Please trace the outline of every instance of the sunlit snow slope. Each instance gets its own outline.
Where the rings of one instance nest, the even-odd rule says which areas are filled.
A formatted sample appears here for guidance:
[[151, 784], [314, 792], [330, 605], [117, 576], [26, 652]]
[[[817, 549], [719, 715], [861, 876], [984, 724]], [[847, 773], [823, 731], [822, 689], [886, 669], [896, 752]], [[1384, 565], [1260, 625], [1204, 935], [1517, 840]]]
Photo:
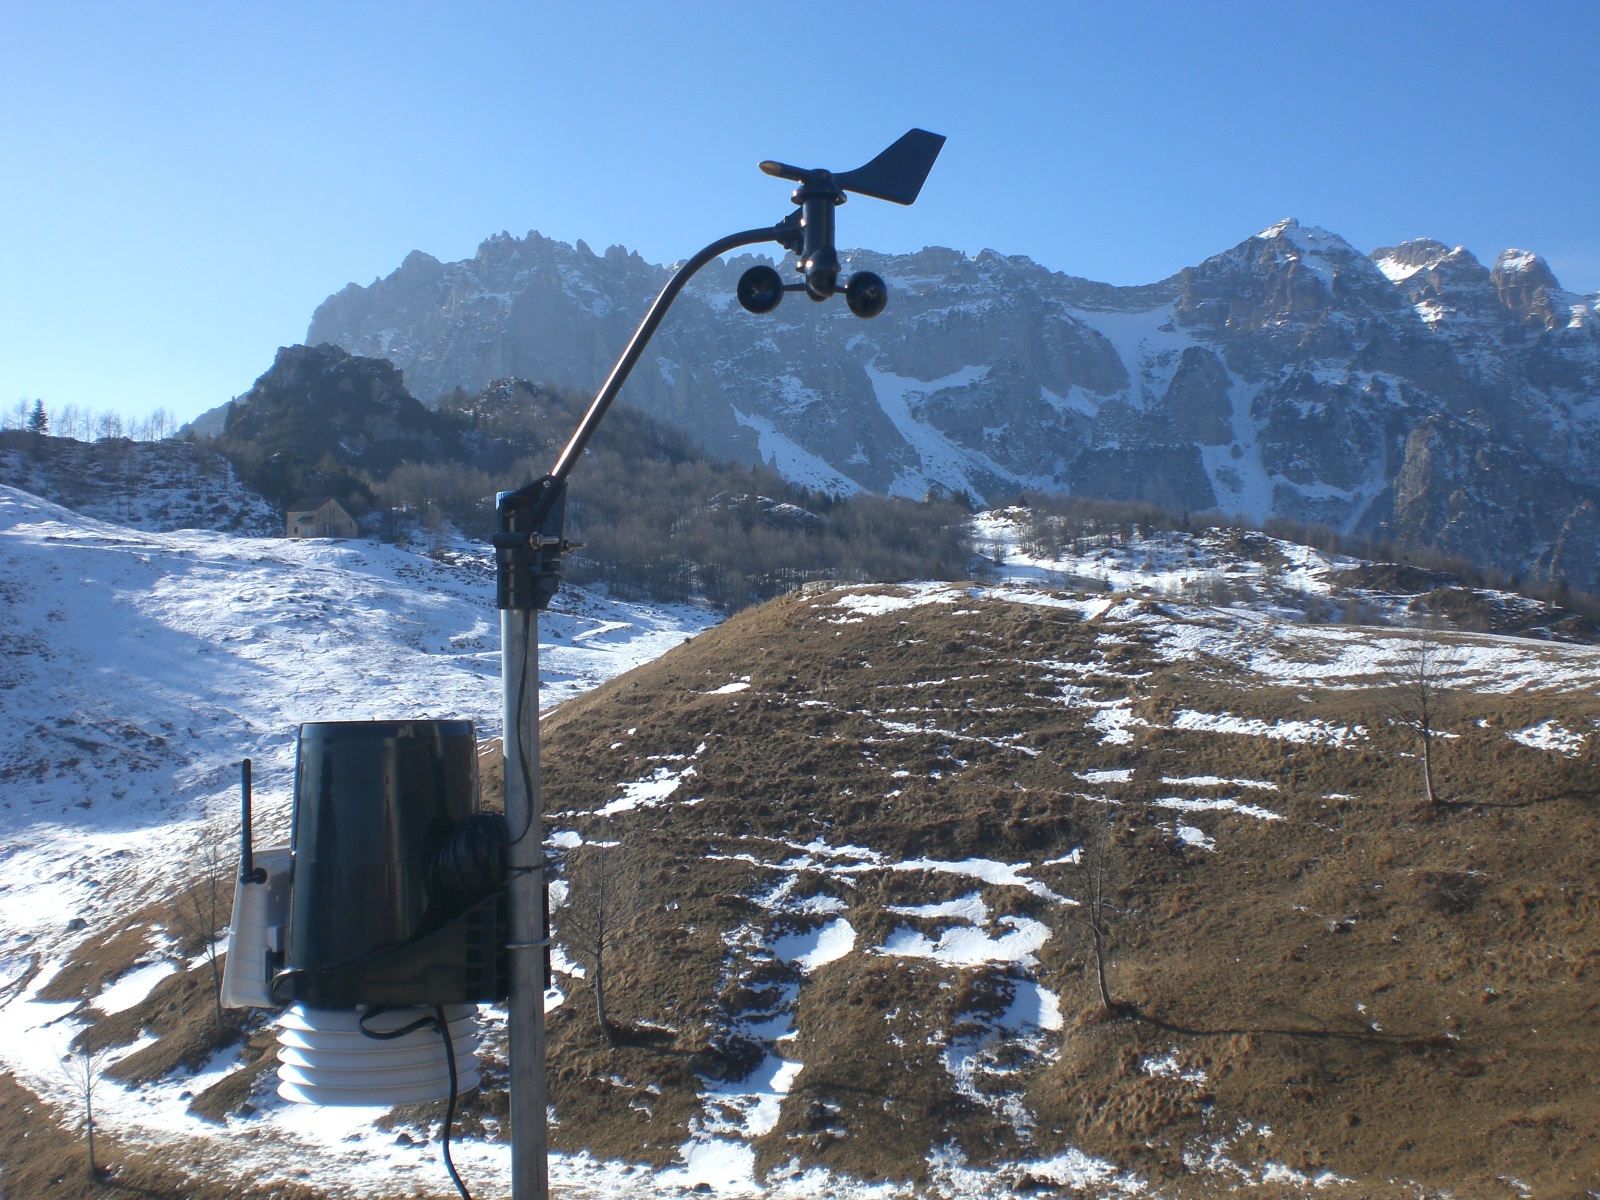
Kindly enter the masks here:
[[[297, 724], [308, 721], [463, 717], [477, 721], [481, 737], [499, 734], [498, 630], [491, 565], [468, 553], [443, 562], [391, 546], [365, 542], [239, 538], [206, 532], [145, 533], [89, 519], [10, 487], [0, 491], [0, 864], [0, 941], [51, 945], [69, 922], [130, 905], [142, 888], [161, 881], [167, 851], [181, 852], [194, 824], [213, 811], [234, 811], [239, 759], [253, 758], [264, 837], [284, 828]], [[657, 655], [714, 619], [702, 611], [629, 606], [569, 588], [542, 622], [543, 704], [547, 707]]]

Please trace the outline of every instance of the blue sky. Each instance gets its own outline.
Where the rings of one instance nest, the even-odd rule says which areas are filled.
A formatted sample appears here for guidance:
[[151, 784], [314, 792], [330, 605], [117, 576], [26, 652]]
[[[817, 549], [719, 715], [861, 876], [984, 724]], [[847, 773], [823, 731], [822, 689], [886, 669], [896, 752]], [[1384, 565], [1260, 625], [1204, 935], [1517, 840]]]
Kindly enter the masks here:
[[1027, 255], [1054, 269], [1122, 284], [1158, 280], [1288, 215], [1338, 232], [1364, 250], [1421, 235], [1467, 246], [1487, 262], [1509, 245], [1541, 252], [1569, 289], [1600, 290], [1599, 3], [1449, 4], [684, 3], [80, 4], [6, 0], [0, 25], [0, 405], [24, 397], [138, 413], [163, 405], [186, 419], [247, 389], [281, 345], [302, 339], [315, 305], [344, 284], [390, 273], [412, 248], [457, 259], [500, 230], [633, 248], [654, 262], [682, 258], [716, 236], [783, 216], [788, 188], [754, 170], [762, 157], [848, 169], [915, 124], [951, 138], [914, 209], [857, 199], [840, 212], [840, 243], [900, 252], [932, 244]]

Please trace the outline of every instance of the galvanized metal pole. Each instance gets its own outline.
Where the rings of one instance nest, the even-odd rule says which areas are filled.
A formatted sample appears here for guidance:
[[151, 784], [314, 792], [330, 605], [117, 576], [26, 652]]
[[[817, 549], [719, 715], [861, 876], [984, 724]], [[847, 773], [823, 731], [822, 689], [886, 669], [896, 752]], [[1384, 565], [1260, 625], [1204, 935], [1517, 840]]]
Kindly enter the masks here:
[[[548, 942], [539, 770], [537, 610], [547, 607], [559, 585], [559, 556], [573, 547], [563, 536], [566, 481], [671, 305], [695, 273], [713, 259], [742, 246], [772, 241], [800, 255], [808, 293], [819, 301], [837, 290], [838, 259], [834, 245], [833, 209], [849, 190], [902, 204], [913, 203], [945, 139], [915, 128], [862, 168], [838, 177], [764, 161], [762, 171], [801, 183], [791, 198], [802, 207], [774, 226], [735, 233], [712, 243], [678, 266], [665, 283], [547, 476], [497, 498], [497, 607], [501, 610], [505, 813], [511, 840], [508, 848], [510, 1127], [514, 1200], [548, 1200], [548, 1157], [546, 1052], [543, 1001]], [[880, 301], [867, 312], [851, 302], [852, 312], [869, 317], [881, 309], [881, 279], [862, 273], [880, 289]]]
[[570, 547], [561, 535], [565, 509], [565, 481], [671, 304], [693, 274], [713, 258], [740, 246], [775, 240], [784, 242], [797, 226], [783, 225], [737, 233], [714, 242], [681, 265], [665, 284], [555, 464], [550, 475], [497, 498], [497, 604], [501, 613], [505, 812], [510, 839], [508, 852], [510, 1124], [513, 1200], [548, 1200], [548, 1156], [546, 1050], [543, 1002], [548, 943], [539, 769], [537, 612], [553, 598], [559, 581], [559, 555]]
[[508, 849], [509, 955], [508, 1048], [510, 1064], [510, 1124], [513, 1200], [548, 1200], [547, 1084], [545, 1067], [544, 974], [546, 936], [544, 866], [539, 761], [538, 702], [538, 612], [533, 608], [501, 610], [505, 814], [511, 839]]

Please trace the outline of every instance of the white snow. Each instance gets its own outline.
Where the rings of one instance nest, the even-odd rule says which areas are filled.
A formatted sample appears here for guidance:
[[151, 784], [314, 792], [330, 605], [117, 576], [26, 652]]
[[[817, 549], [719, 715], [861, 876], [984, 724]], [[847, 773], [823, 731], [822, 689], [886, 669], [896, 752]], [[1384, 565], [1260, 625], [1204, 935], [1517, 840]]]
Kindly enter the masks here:
[[821, 457], [812, 453], [778, 430], [770, 419], [756, 414], [747, 415], [734, 408], [733, 413], [738, 424], [754, 431], [757, 437], [757, 451], [761, 459], [791, 482], [817, 490], [843, 496], [854, 494], [862, 490], [859, 484], [840, 472]]
[[1501, 252], [1496, 261], [1496, 267], [1507, 273], [1525, 273], [1534, 269], [1540, 264], [1540, 257], [1533, 252], [1511, 248]]
[[1102, 785], [1110, 783], [1125, 783], [1130, 781], [1133, 774], [1132, 768], [1121, 768], [1119, 769], [1097, 769], [1075, 773], [1077, 778], [1094, 785]]
[[1030, 867], [1028, 863], [1012, 864], [976, 857], [958, 861], [938, 860], [923, 858], [886, 864], [889, 869], [900, 871], [925, 871], [970, 877], [997, 886], [1021, 887], [1039, 896], [1060, 903], [1068, 902], [1047, 887], [1022, 873]]
[[1259, 820], [1270, 821], [1282, 820], [1281, 815], [1259, 806], [1243, 804], [1233, 799], [1191, 799], [1175, 797], [1167, 797], [1150, 800], [1151, 806], [1185, 812], [1223, 811], [1240, 813]]
[[647, 778], [620, 784], [621, 796], [594, 811], [593, 815], [607, 817], [642, 807], [648, 808], [662, 805], [677, 792], [684, 782], [698, 774], [693, 764], [675, 770], [668, 767], [658, 767]]
[[1568, 757], [1575, 757], [1580, 754], [1587, 740], [1586, 735], [1568, 730], [1558, 722], [1552, 719], [1524, 729], [1508, 732], [1509, 737], [1520, 744], [1536, 749], [1546, 750]]
[[919, 905], [903, 906], [892, 905], [886, 906], [885, 911], [898, 915], [931, 919], [952, 918], [966, 921], [974, 925], [981, 925], [987, 922], [988, 910], [979, 893], [973, 892], [961, 898]]
[[847, 590], [834, 596], [830, 607], [841, 609], [853, 615], [834, 619], [836, 623], [858, 622], [869, 616], [876, 616], [932, 603], [953, 604], [962, 600], [962, 595], [941, 584], [922, 584], [918, 585], [902, 585], [870, 591]]
[[176, 970], [176, 964], [167, 960], [159, 960], [136, 966], [125, 972], [96, 995], [93, 1000], [94, 1007], [106, 1015], [117, 1013], [132, 1007], [145, 999], [158, 983]]
[[780, 936], [772, 942], [772, 950], [778, 958], [794, 963], [808, 974], [820, 967], [844, 957], [854, 949], [857, 934], [849, 921], [841, 917], [817, 929]]
[[931, 959], [947, 966], [972, 967], [990, 963], [1014, 963], [1030, 967], [1038, 964], [1034, 955], [1051, 936], [1049, 927], [1031, 918], [1003, 917], [998, 923], [1009, 928], [994, 938], [978, 928], [967, 926], [946, 929], [935, 940], [918, 931], [902, 928], [894, 930], [876, 952], [885, 955]]
[[1279, 790], [1279, 785], [1273, 782], [1205, 775], [1203, 776], [1175, 777], [1163, 776], [1161, 782], [1176, 786], [1199, 787], [1239, 787], [1275, 791]]
[[1201, 830], [1196, 827], [1179, 823], [1174, 826], [1175, 835], [1184, 844], [1211, 851], [1215, 851], [1215, 841]]
[[1134, 728], [1148, 724], [1131, 711], [1131, 707], [1125, 702], [1100, 707], [1090, 721], [1088, 726], [1102, 733], [1101, 743], [1108, 745], [1131, 745], [1135, 739]]
[[970, 387], [984, 380], [990, 368], [986, 365], [964, 367], [939, 379], [924, 381], [883, 371], [870, 362], [865, 368], [880, 408], [917, 458], [917, 468], [903, 470], [887, 490], [888, 494], [920, 499], [932, 485], [979, 496], [983, 491], [980, 481], [999, 477], [1023, 487], [1051, 488], [1053, 479], [1020, 476], [978, 451], [955, 443], [921, 415], [920, 409], [927, 399], [943, 391]]
[[1402, 263], [1389, 255], [1373, 261], [1379, 270], [1392, 282], [1399, 283], [1428, 267], [1428, 263]]
[[1359, 740], [1367, 735], [1363, 726], [1348, 727], [1327, 722], [1321, 719], [1267, 721], [1260, 718], [1239, 718], [1230, 713], [1210, 714], [1188, 709], [1174, 712], [1172, 722], [1172, 728], [1261, 737], [1301, 744], [1345, 745], [1348, 741]]

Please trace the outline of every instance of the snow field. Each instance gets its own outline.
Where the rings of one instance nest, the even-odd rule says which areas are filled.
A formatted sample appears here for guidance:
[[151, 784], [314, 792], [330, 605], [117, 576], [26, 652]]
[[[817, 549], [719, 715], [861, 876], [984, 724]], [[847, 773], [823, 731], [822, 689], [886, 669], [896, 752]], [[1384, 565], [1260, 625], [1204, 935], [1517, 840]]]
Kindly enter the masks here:
[[[82, 1025], [76, 1007], [36, 999], [83, 928], [98, 929], [170, 889], [186, 868], [208, 821], [235, 822], [239, 758], [253, 758], [258, 845], [282, 838], [287, 830], [296, 726], [306, 721], [414, 717], [473, 719], [482, 738], [498, 735], [501, 700], [492, 565], [482, 547], [454, 546], [437, 559], [376, 543], [236, 537], [203, 531], [143, 532], [87, 518], [9, 487], [0, 487], [0, 591], [7, 617], [0, 678], [0, 1063], [33, 1090], [71, 1111], [72, 1091], [59, 1062]], [[287, 1161], [304, 1163], [311, 1183], [353, 1195], [444, 1183], [436, 1145], [402, 1143], [372, 1125], [383, 1110], [333, 1110], [286, 1104], [267, 1092], [252, 1115], [211, 1127], [187, 1113], [188, 1100], [238, 1066], [238, 1048], [232, 1046], [201, 1068], [133, 1088], [103, 1080], [96, 1091], [97, 1120], [129, 1144], [172, 1150], [182, 1144], [216, 1169], [260, 1177], [282, 1175]], [[540, 622], [541, 702], [546, 708], [648, 660], [716, 622], [714, 614], [694, 609], [633, 606], [569, 587]], [[180, 965], [160, 943], [95, 998], [104, 1013], [129, 1009]], [[505, 1147], [472, 1142], [456, 1145], [455, 1157], [469, 1178], [492, 1193], [508, 1179]], [[575, 1195], [604, 1195], [618, 1169], [556, 1160], [553, 1175], [572, 1179]], [[623, 803], [650, 804], [668, 787], [664, 777], [623, 795]]]
[[[1177, 615], [1149, 599], [1092, 597], [1002, 582], [994, 584], [925, 584], [846, 589], [812, 601], [824, 620], [849, 622], [932, 604], [960, 604], [985, 599], [1063, 610], [1088, 623], [1129, 625], [1151, 636], [1153, 652], [1167, 661], [1191, 661], [1202, 656], [1237, 669], [1246, 679], [1269, 685], [1351, 689], [1385, 685], [1413, 642], [1411, 631], [1330, 625], [1290, 625], [1253, 609], [1192, 607]], [[1505, 635], [1460, 633], [1442, 635], [1446, 654], [1442, 665], [1451, 686], [1489, 693], [1589, 691], [1600, 681], [1600, 648], [1539, 641]], [[1199, 727], [1293, 740], [1342, 742], [1362, 735], [1360, 728], [1286, 722], [1252, 724], [1223, 714], [1195, 713], [1186, 718]], [[1063, 702], [1112, 708], [1122, 702], [1093, 701], [1092, 690], [1068, 686], [1062, 691]], [[1077, 663], [1044, 664], [1069, 674], [1106, 673], [1102, 668]], [[1123, 716], [1103, 717], [1108, 733], [1127, 723]]]
[[[835, 890], [854, 889], [854, 881], [873, 871], [914, 872], [970, 880], [990, 887], [1019, 888], [1058, 906], [1075, 904], [1029, 876], [1030, 864], [976, 858], [954, 861], [925, 858], [899, 860], [861, 846], [784, 842], [747, 835], [750, 851], [708, 857], [746, 862], [770, 877], [751, 897], [766, 913], [772, 932], [748, 922], [727, 935], [726, 979], [746, 979], [763, 963], [782, 962], [797, 968], [799, 981], [768, 990], [772, 1001], [733, 1017], [723, 1036], [755, 1040], [767, 1048], [764, 1059], [746, 1078], [736, 1081], [704, 1080], [701, 1101], [705, 1113], [680, 1151], [682, 1167], [661, 1176], [691, 1186], [701, 1182], [721, 1193], [765, 1195], [753, 1174], [754, 1153], [747, 1141], [775, 1127], [780, 1105], [804, 1067], [780, 1054], [781, 1044], [796, 1038], [795, 1012], [806, 977], [857, 951], [857, 935]], [[979, 891], [951, 899], [886, 909], [909, 922], [894, 929], [882, 944], [861, 951], [881, 958], [921, 960], [946, 971], [1002, 971], [1011, 994], [1001, 1011], [968, 1013], [951, 1034], [936, 1030], [942, 1060], [958, 1091], [996, 1109], [1021, 1130], [1032, 1125], [1018, 1091], [1003, 1086], [1022, 1069], [1012, 1063], [1019, 1047], [1035, 1062], [1048, 1055], [1045, 1034], [1062, 1029], [1058, 996], [1031, 976], [1039, 964], [1034, 954], [1052, 934], [1048, 925], [1033, 918], [1006, 916], [993, 920]], [[779, 1176], [765, 1184], [782, 1195]]]

